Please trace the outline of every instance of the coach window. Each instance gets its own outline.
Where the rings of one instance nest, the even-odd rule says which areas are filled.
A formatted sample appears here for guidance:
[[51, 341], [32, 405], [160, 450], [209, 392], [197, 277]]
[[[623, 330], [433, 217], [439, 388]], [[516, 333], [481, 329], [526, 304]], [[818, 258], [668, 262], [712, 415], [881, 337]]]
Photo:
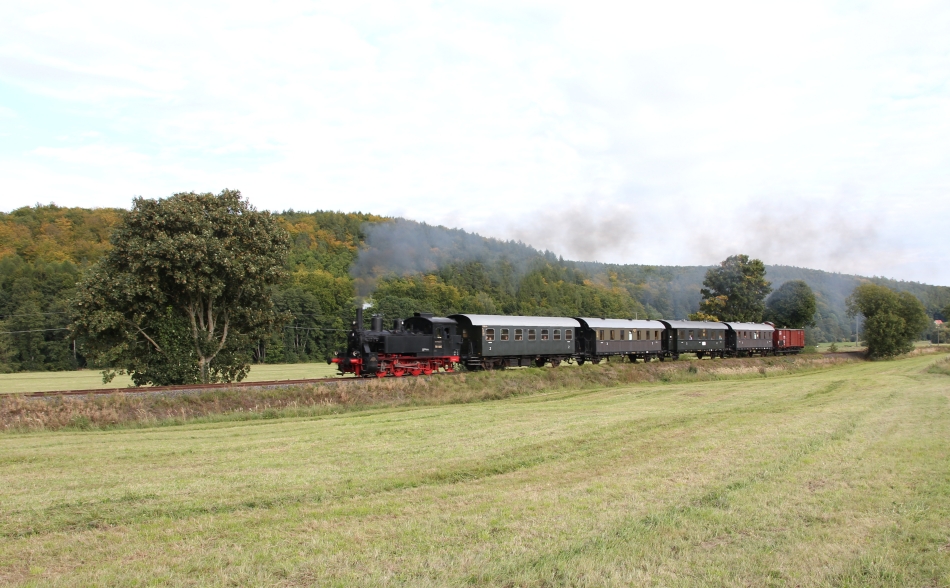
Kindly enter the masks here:
[[553, 339], [556, 340], [560, 340], [561, 338], [561, 333], [559, 329], [555, 329], [553, 332]]
[[536, 330], [534, 329], [529, 329], [528, 332], [528, 340], [532, 341], [536, 340]]
[[545, 329], [541, 329], [541, 340], [548, 340], [549, 338], [549, 330]]
[[515, 329], [514, 340], [517, 341], [522, 341], [523, 339], [523, 330], [521, 329]]
[[501, 341], [508, 341], [509, 339], [509, 329], [501, 329], [500, 338]]
[[605, 332], [604, 330], [600, 330], [599, 333], [599, 340], [605, 340]]
[[565, 332], [565, 339], [568, 340], [572, 340], [572, 330], [570, 329], [566, 329]]
[[614, 330], [610, 330], [609, 332], [610, 336], [610, 340], [615, 340], [615, 332]]
[[694, 332], [691, 328], [689, 331], [689, 340], [693, 340], [694, 338]]
[[485, 337], [486, 341], [490, 341], [488, 342], [494, 341], [495, 334], [495, 330], [493, 328], [489, 328], [485, 330]]

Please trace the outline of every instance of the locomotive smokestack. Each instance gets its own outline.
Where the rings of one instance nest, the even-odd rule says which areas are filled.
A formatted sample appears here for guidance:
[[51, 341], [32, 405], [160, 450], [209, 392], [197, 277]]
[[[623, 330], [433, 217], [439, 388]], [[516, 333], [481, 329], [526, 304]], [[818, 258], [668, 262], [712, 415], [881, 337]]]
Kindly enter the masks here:
[[377, 332], [382, 331], [383, 327], [383, 319], [382, 315], [374, 314], [371, 320], [371, 330]]
[[363, 327], [363, 310], [362, 305], [357, 307], [356, 314], [355, 329], [360, 331]]
[[393, 331], [401, 331], [403, 327], [403, 323], [402, 319], [394, 319], [393, 324]]

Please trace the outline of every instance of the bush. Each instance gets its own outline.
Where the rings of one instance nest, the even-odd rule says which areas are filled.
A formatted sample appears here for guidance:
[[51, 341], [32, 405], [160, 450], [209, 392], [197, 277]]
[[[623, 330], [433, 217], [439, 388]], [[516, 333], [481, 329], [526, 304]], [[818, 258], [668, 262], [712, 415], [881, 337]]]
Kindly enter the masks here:
[[911, 351], [914, 342], [929, 323], [923, 304], [912, 295], [907, 292], [898, 293], [886, 287], [867, 283], [857, 286], [847, 301], [849, 312], [853, 317], [859, 313], [866, 317], [863, 333], [868, 345], [868, 355], [873, 358], [890, 357]]

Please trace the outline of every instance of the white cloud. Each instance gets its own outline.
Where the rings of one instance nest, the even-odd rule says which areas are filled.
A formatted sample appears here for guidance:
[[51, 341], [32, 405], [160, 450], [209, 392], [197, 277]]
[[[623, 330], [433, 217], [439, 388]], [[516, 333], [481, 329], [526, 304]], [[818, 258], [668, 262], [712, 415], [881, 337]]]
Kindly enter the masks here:
[[[132, 195], [161, 196], [188, 189], [241, 188], [260, 208], [327, 208], [397, 214], [507, 237], [519, 237], [567, 256], [642, 263], [713, 263], [736, 247], [768, 261], [950, 283], [944, 240], [925, 239], [950, 212], [950, 163], [945, 138], [950, 135], [950, 9], [940, 3], [843, 5], [806, 1], [784, 6], [756, 2], [510, 3], [459, 4], [358, 2], [83, 4], [49, 1], [0, 7], [0, 81], [26, 98], [42, 97], [44, 107], [30, 110], [3, 103], [35, 131], [22, 134], [4, 153], [2, 191], [22, 197], [7, 208], [55, 198], [61, 204], [127, 205]], [[743, 232], [750, 223], [782, 223], [795, 222], [808, 245], [791, 246], [793, 229], [779, 227], [783, 247]], [[610, 245], [618, 220], [627, 218], [635, 239], [626, 244]], [[651, 225], [673, 218], [665, 243], [654, 240]], [[722, 233], [714, 245], [696, 240], [710, 225]], [[848, 249], [851, 233], [863, 236], [864, 249]], [[56, 134], [77, 138], [65, 146], [53, 142]], [[599, 242], [595, 237], [600, 226], [612, 231]]]

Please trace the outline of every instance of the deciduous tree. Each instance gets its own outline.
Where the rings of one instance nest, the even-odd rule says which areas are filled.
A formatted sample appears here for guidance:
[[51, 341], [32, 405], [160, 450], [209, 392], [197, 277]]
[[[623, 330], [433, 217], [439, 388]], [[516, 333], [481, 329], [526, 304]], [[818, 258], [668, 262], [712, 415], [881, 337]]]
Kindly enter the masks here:
[[715, 316], [724, 321], [755, 322], [761, 321], [765, 306], [765, 298], [771, 290], [771, 285], [765, 278], [766, 271], [763, 262], [757, 259], [751, 259], [746, 255], [741, 254], [728, 257], [718, 266], [707, 271], [701, 292], [703, 298], [699, 309], [702, 313]]
[[771, 295], [766, 302], [765, 319], [772, 322], [779, 327], [801, 328], [815, 326], [814, 316], [817, 310], [816, 298], [812, 290], [804, 281], [799, 280], [787, 281]]
[[852, 317], [860, 313], [865, 317], [864, 336], [867, 342], [869, 356], [877, 358], [897, 355], [911, 350], [916, 339], [928, 325], [928, 319], [924, 306], [918, 299], [908, 292], [898, 293], [886, 287], [871, 283], [866, 283], [858, 286], [847, 299], [848, 311]]
[[74, 304], [73, 335], [79, 337], [88, 358], [105, 369], [104, 377], [109, 380], [116, 370], [128, 371], [137, 385], [241, 380], [248, 371], [252, 343], [268, 331], [277, 318], [272, 309], [271, 289], [283, 276], [283, 263], [288, 250], [288, 236], [269, 213], [256, 211], [237, 191], [225, 190], [218, 194], [180, 193], [166, 199], [152, 200], [137, 198], [112, 235], [112, 248], [81, 282]]

